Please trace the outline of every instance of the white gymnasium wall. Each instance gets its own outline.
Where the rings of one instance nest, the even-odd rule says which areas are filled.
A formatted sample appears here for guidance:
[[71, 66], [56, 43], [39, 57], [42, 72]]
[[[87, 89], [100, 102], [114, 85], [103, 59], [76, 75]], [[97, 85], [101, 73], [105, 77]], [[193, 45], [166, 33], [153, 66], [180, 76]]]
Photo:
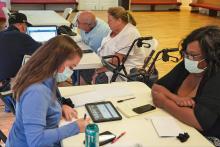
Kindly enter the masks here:
[[0, 0], [1, 2], [5, 2], [6, 3], [6, 7], [10, 10], [11, 10], [11, 5], [10, 0]]
[[[182, 2], [181, 9], [187, 9], [187, 10], [191, 9], [189, 5], [193, 0], [180, 0], [178, 1]], [[194, 0], [194, 1], [195, 1], [196, 0]]]
[[[44, 5], [42, 4], [27, 4], [29, 5], [21, 4], [13, 4], [12, 6], [12, 10], [18, 11], [19, 10], [44, 10]], [[75, 5], [71, 4], [47, 4], [46, 6], [46, 10], [53, 10], [60, 11], [64, 11], [65, 8], [69, 8], [70, 7], [74, 9], [75, 9]]]

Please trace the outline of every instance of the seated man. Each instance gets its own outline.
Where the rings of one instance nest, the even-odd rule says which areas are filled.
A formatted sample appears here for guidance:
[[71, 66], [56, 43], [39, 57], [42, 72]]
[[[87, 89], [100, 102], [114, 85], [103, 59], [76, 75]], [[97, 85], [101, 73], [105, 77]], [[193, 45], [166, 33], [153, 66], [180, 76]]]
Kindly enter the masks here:
[[[27, 22], [27, 18], [24, 14], [20, 13], [13, 13], [9, 18], [9, 27], [5, 30], [0, 32], [0, 92], [7, 91], [5, 90], [10, 90], [10, 80], [15, 77], [21, 66], [24, 55], [30, 55], [36, 51], [41, 45], [41, 43], [39, 43], [32, 39], [29, 35], [25, 34], [27, 27], [27, 26], [32, 25], [31, 24]], [[60, 94], [58, 94], [58, 100], [59, 98], [61, 104], [63, 104], [62, 106], [63, 116], [68, 120], [72, 119], [75, 114], [76, 114], [75, 110], [71, 108], [73, 106], [71, 102], [67, 99], [62, 98]]]
[[5, 30], [0, 32], [0, 90], [4, 88], [3, 86], [4, 82], [5, 82], [16, 75], [21, 66], [24, 55], [29, 55], [33, 53], [41, 44], [32, 39], [29, 35], [25, 34], [27, 26], [30, 25], [27, 21], [27, 17], [24, 14], [20, 13], [15, 13], [10, 16], [9, 21], [9, 27]]
[[220, 54], [219, 50], [220, 46], [220, 28], [216, 26], [207, 26], [195, 30], [184, 39], [182, 43], [182, 48], [181, 52], [184, 59], [170, 72], [165, 76], [158, 81], [152, 88], [152, 95], [154, 104], [158, 107], [163, 109], [181, 121], [195, 128], [199, 131], [206, 136], [212, 136], [220, 139], [220, 93], [219, 89], [220, 85]]
[[80, 13], [77, 20], [78, 27], [80, 31], [80, 35], [82, 39], [82, 41], [93, 49], [93, 51], [97, 52], [97, 50], [101, 45], [102, 39], [108, 35], [108, 33], [110, 30], [108, 26], [104, 21], [100, 19], [95, 17], [95, 16], [92, 12], [88, 11], [82, 11], [84, 12], [80, 12]]

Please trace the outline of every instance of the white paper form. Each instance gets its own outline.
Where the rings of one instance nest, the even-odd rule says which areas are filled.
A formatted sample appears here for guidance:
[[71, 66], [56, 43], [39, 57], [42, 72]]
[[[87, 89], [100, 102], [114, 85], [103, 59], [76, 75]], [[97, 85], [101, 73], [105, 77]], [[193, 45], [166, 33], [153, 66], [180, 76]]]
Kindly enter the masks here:
[[119, 87], [115, 86], [117, 87], [107, 88], [98, 88], [92, 91], [80, 93], [75, 95], [70, 96], [70, 98], [75, 105], [76, 107], [83, 106], [88, 103], [98, 102], [103, 101], [108, 98], [119, 98], [130, 97], [134, 97], [132, 92], [127, 88], [121, 87]]
[[151, 117], [151, 120], [155, 129], [160, 137], [174, 137], [179, 135], [179, 133], [183, 133], [183, 132], [174, 119], [174, 118], [167, 116], [153, 116], [155, 117]]
[[105, 99], [105, 97], [101, 95], [96, 91], [92, 91], [90, 92], [82, 93], [77, 95], [71, 96], [70, 97], [70, 98], [75, 106], [76, 107], [84, 106], [85, 104], [90, 103], [102, 101], [106, 100]]
[[134, 97], [133, 93], [128, 88], [115, 86], [116, 87], [106, 88], [97, 88], [96, 91], [101, 95], [107, 98], [122, 97]]

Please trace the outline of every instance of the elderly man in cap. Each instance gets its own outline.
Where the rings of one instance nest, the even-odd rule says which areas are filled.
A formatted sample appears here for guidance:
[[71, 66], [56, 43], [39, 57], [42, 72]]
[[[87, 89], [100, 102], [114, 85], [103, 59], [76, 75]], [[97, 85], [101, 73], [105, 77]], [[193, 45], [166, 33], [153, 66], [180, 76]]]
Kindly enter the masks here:
[[[0, 32], [0, 92], [2, 92], [6, 91], [10, 89], [10, 84], [11, 78], [15, 77], [22, 64], [22, 62], [24, 55], [31, 55], [35, 50], [41, 46], [41, 44], [32, 39], [29, 35], [25, 34], [27, 27], [31, 24], [27, 22], [27, 18], [24, 14], [20, 13], [15, 13], [10, 15], [9, 20], [9, 25], [8, 29], [4, 30], [5, 31]], [[71, 101], [62, 97], [61, 96], [58, 89], [57, 90], [57, 94], [59, 98], [58, 98], [62, 106], [62, 112], [65, 119], [70, 120], [74, 117], [77, 117], [77, 112], [73, 109], [71, 108], [74, 106]], [[9, 101], [9, 96], [7, 99], [7, 104]], [[7, 110], [5, 111], [9, 111], [11, 110]]]
[[9, 88], [7, 83], [9, 82], [11, 78], [14, 78], [21, 66], [24, 55], [31, 55], [41, 44], [32, 39], [29, 35], [25, 34], [27, 28], [30, 24], [28, 23], [27, 18], [24, 14], [20, 13], [14, 13], [9, 16], [9, 27], [5, 30], [0, 32], [0, 91], [3, 91], [8, 89]]

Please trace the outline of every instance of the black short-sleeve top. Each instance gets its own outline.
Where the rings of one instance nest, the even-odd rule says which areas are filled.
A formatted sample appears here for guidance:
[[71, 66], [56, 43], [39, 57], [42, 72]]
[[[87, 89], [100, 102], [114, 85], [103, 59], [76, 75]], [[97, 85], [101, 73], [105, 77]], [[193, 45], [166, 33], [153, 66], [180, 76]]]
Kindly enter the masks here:
[[[198, 121], [203, 129], [203, 134], [207, 136], [214, 136], [218, 138], [220, 138], [220, 72], [218, 72], [218, 73], [208, 78], [206, 72], [200, 84], [195, 97], [194, 100], [195, 100], [195, 104], [194, 113]], [[161, 85], [165, 87], [173, 93], [177, 94], [177, 92], [183, 82], [188, 75], [190, 73], [185, 69], [184, 65], [184, 62], [182, 61], [172, 70], [166, 75], [157, 81], [157, 84]]]

